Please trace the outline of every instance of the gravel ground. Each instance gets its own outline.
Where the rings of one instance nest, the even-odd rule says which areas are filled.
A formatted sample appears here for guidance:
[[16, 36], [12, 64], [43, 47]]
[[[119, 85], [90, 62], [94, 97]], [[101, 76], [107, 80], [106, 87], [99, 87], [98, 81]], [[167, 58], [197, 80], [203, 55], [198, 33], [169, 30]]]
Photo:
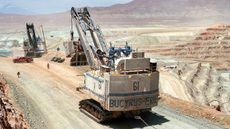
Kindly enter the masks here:
[[[78, 69], [74, 70], [70, 67], [55, 63], [51, 63], [51, 69], [49, 70], [46, 69], [46, 61], [41, 59], [35, 59], [35, 62], [31, 64], [13, 64], [11, 59], [5, 58], [0, 58], [0, 72], [4, 73], [8, 78], [11, 85], [11, 94], [14, 99], [16, 104], [24, 113], [31, 128], [34, 129], [53, 129], [51, 128], [60, 129], [66, 128], [70, 129], [74, 129], [78, 128], [85, 129], [89, 128], [106, 129], [110, 128], [125, 129], [134, 128], [173, 129], [221, 129], [221, 128], [205, 120], [192, 118], [176, 112], [176, 111], [164, 106], [160, 106], [153, 108], [153, 113], [148, 114], [134, 119], [129, 119], [123, 118], [116, 120], [111, 121], [104, 124], [99, 124], [93, 121], [78, 110], [78, 103], [82, 97], [75, 92], [76, 86], [83, 82], [82, 77], [77, 75], [82, 72]], [[17, 79], [16, 72], [20, 70], [22, 74], [21, 78]]]

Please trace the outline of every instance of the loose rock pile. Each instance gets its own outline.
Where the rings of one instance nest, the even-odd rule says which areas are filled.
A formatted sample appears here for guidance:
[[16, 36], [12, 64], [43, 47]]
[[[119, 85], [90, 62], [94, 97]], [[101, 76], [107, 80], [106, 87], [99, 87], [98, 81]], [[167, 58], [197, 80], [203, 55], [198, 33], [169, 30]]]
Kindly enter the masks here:
[[0, 129], [27, 129], [29, 128], [27, 124], [24, 119], [23, 115], [20, 113], [15, 109], [7, 96], [8, 87], [9, 87], [4, 78], [1, 74], [0, 76]]

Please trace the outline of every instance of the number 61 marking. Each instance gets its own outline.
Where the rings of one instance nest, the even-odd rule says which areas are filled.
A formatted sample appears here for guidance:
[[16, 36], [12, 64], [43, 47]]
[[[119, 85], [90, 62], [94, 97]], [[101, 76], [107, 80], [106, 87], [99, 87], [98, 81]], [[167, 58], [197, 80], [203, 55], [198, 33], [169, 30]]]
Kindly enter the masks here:
[[133, 91], [139, 91], [139, 81], [134, 81], [133, 84]]

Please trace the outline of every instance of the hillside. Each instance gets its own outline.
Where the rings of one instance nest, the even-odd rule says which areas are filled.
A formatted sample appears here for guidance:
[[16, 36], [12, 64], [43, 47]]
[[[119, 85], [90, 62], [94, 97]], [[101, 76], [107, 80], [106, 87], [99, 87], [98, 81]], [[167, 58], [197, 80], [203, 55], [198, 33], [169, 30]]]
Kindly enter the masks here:
[[[126, 4], [120, 4], [109, 7], [100, 7], [90, 8], [91, 12], [95, 19], [99, 24], [108, 25], [188, 25], [195, 26], [204, 25], [208, 25], [216, 23], [226, 23], [230, 21], [230, 15], [229, 17], [230, 7], [230, 0], [218, 0], [220, 1], [212, 0], [201, 0], [197, 1], [189, 0], [175, 0], [171, 1], [161, 0], [135, 0], [131, 2]], [[42, 24], [45, 26], [50, 26], [69, 27], [70, 21], [70, 14], [67, 10], [67, 12], [53, 14], [39, 15], [26, 15], [4, 14], [0, 14], [0, 28], [11, 28], [24, 27], [26, 22], [34, 22], [38, 24]]]
[[58, 26], [64, 26], [69, 25], [70, 21], [65, 19], [70, 19], [69, 16], [70, 15], [66, 12], [63, 13], [50, 14], [44, 15], [28, 15], [10, 14], [6, 14], [0, 13], [0, 28], [7, 29], [20, 29], [25, 27], [26, 22], [32, 22], [39, 25], [42, 24], [45, 26], [51, 27]]
[[199, 34], [197, 35], [195, 39], [187, 43], [181, 44], [176, 45], [172, 47], [161, 48], [153, 50], [149, 50], [150, 53], [159, 53], [160, 55], [177, 57], [178, 58], [183, 58], [188, 59], [197, 60], [210, 63], [218, 69], [221, 70], [229, 70], [230, 62], [229, 56], [230, 48], [230, 35], [229, 37], [230, 31], [230, 26], [226, 25], [216, 25], [218, 26], [213, 26], [208, 28], [204, 30]]
[[145, 25], [146, 24], [172, 24], [185, 23], [208, 24], [212, 24], [216, 22], [224, 22], [229, 21], [229, 17], [228, 13], [230, 10], [230, 1], [226, 0], [218, 0], [220, 1], [212, 0], [201, 0], [197, 1], [189, 0], [173, 0], [169, 1], [165, 0], [135, 0], [127, 4], [119, 5], [115, 5], [111, 7], [101, 8], [94, 8], [96, 14], [101, 14], [98, 17], [100, 22], [103, 19], [104, 22], [111, 23], [112, 21], [116, 21], [119, 23], [124, 23], [124, 22], [128, 24], [132, 23]]

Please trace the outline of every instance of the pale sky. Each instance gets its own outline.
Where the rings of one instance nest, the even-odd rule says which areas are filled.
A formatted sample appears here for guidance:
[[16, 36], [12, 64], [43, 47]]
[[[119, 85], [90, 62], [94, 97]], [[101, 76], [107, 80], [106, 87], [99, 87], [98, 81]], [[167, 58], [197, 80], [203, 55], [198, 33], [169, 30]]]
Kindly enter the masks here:
[[131, 1], [133, 0], [0, 0], [0, 12], [6, 12], [13, 13], [11, 12], [20, 13], [50, 13], [61, 12], [69, 10], [72, 6], [77, 7], [88, 6], [92, 7], [99, 6], [109, 6], [115, 4], [122, 3], [126, 3]]

